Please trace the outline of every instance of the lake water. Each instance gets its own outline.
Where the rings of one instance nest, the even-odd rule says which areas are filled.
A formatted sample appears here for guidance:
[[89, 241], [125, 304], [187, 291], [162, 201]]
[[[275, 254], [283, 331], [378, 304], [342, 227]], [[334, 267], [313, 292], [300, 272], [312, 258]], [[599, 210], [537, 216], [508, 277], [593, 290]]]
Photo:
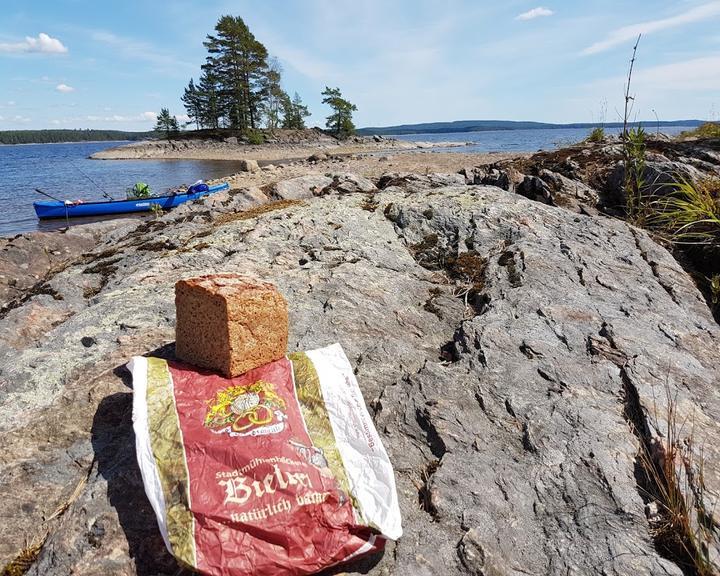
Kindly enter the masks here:
[[[149, 184], [153, 193], [158, 194], [183, 184], [190, 184], [199, 179], [217, 178], [239, 171], [239, 165], [233, 161], [179, 160], [89, 160], [88, 156], [97, 151], [118, 145], [117, 141], [96, 143], [47, 144], [0, 147], [0, 238], [35, 230], [50, 230], [65, 226], [65, 220], [37, 221], [32, 205], [33, 201], [46, 199], [33, 190], [38, 188], [60, 199], [103, 200], [103, 191], [116, 198], [124, 198], [126, 189], [139, 180]], [[578, 142], [587, 137], [589, 129], [552, 129], [548, 130], [514, 130], [435, 134], [418, 134], [397, 136], [398, 139], [414, 141], [457, 142], [471, 142], [468, 146], [432, 150], [458, 152], [533, 152], [539, 150], [548, 150]], [[673, 136], [690, 127], [662, 127], [663, 132]], [[71, 223], [80, 223], [77, 218]]]
[[125, 191], [138, 181], [143, 181], [149, 184], [153, 193], [158, 194], [183, 184], [193, 184], [196, 180], [223, 177], [240, 170], [236, 161], [176, 160], [115, 160], [109, 161], [91, 160], [87, 157], [97, 151], [121, 144], [116, 142], [0, 146], [0, 238], [35, 230], [50, 230], [65, 226], [64, 219], [38, 222], [32, 204], [35, 200], [48, 200], [33, 190], [38, 188], [59, 199], [103, 200], [103, 191], [116, 198], [125, 198]]
[[[403, 140], [412, 141], [445, 142], [467, 142], [471, 145], [461, 148], [447, 148], [442, 151], [453, 151], [466, 153], [473, 152], [535, 152], [541, 150], [550, 150], [580, 142], [588, 136], [590, 129], [584, 128], [569, 128], [565, 129], [494, 130], [490, 131], [456, 133], [396, 135], [391, 137]], [[695, 127], [686, 126], [660, 126], [660, 132], [673, 136]], [[620, 133], [621, 129], [608, 128], [605, 133], [616, 134]], [[654, 133], [655, 129], [649, 125], [644, 128], [649, 133]], [[442, 149], [433, 149], [439, 151]]]

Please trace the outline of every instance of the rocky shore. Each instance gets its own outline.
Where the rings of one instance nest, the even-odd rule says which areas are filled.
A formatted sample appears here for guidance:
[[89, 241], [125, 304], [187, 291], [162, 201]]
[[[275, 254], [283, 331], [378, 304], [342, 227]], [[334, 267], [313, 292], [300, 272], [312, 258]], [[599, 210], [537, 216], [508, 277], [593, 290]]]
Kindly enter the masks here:
[[423, 149], [457, 147], [465, 146], [465, 143], [453, 142], [411, 142], [378, 136], [370, 137], [357, 136], [344, 140], [339, 140], [320, 130], [310, 129], [301, 131], [285, 130], [278, 130], [262, 144], [254, 145], [235, 137], [220, 139], [197, 139], [159, 140], [136, 142], [100, 151], [93, 154], [90, 158], [102, 160], [131, 159], [188, 159], [211, 160], [240, 160], [244, 159], [272, 161], [287, 159], [302, 159], [314, 153], [322, 153], [336, 155], [347, 155], [363, 153], [404, 151]]
[[[663, 462], [671, 433], [686, 450], [680, 467], [686, 516], [713, 572], [720, 569], [717, 505], [720, 494], [720, 331], [707, 300], [681, 262], [644, 231], [614, 216], [622, 202], [622, 152], [610, 142], [517, 158], [422, 154], [328, 157], [264, 167], [252, 165], [231, 179], [232, 188], [158, 217], [88, 226], [49, 238], [19, 237], [0, 245], [0, 439], [1, 565], [24, 565], [32, 575], [178, 574], [180, 569], [164, 547], [136, 466], [131, 418], [132, 391], [124, 364], [132, 354], [173, 355], [173, 284], [179, 278], [211, 272], [249, 272], [277, 283], [290, 304], [291, 350], [310, 349], [340, 341], [351, 360], [368, 406], [395, 468], [405, 535], [380, 555], [343, 567], [345, 572], [377, 575], [692, 574], [687, 554], [668, 537], [662, 489], [647, 460]], [[658, 188], [669, 174], [720, 175], [719, 144], [656, 141], [648, 145], [648, 164]], [[39, 242], [55, 242], [47, 259], [36, 258], [31, 271], [22, 267]]]

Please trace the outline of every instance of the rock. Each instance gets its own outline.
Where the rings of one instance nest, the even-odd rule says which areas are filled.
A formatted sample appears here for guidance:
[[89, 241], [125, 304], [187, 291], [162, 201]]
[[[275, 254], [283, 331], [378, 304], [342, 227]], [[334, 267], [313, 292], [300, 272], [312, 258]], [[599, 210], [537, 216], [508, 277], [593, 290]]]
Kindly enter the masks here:
[[[675, 184], [682, 181], [697, 182], [705, 176], [702, 172], [692, 165], [675, 161], [656, 162], [647, 161], [642, 175], [643, 187], [643, 193], [646, 197], [666, 195], [676, 190]], [[619, 161], [614, 167], [608, 176], [606, 190], [608, 203], [622, 206], [626, 205], [626, 196], [624, 187], [625, 173], [624, 161]]]
[[247, 159], [243, 159], [238, 161], [239, 167], [242, 172], [256, 172], [259, 170], [259, 166], [256, 160]]
[[228, 137], [224, 139], [224, 142], [227, 144], [234, 145], [232, 146], [238, 145], [238, 138], [236, 137]]
[[368, 193], [378, 190], [373, 182], [366, 178], [352, 173], [331, 173], [332, 182], [328, 188], [341, 194], [358, 193]]
[[548, 204], [552, 204], [552, 196], [549, 186], [540, 178], [536, 176], [524, 176], [523, 181], [517, 186], [516, 191], [519, 194], [530, 199]]
[[278, 167], [273, 164], [268, 164], [264, 166], [263, 165], [263, 170], [266, 171], [273, 171], [277, 169], [277, 168]]
[[560, 206], [577, 212], [584, 213], [590, 210], [595, 211], [599, 201], [599, 193], [595, 190], [580, 181], [571, 179], [561, 174], [543, 168], [539, 173], [539, 177], [547, 184], [550, 190], [550, 198], [553, 205]]
[[319, 194], [334, 181], [329, 177], [317, 174], [312, 174], [278, 182], [273, 186], [270, 193], [271, 198], [282, 200], [294, 200], [313, 197], [314, 194]]
[[308, 157], [307, 160], [309, 162], [313, 162], [315, 163], [327, 160], [330, 158], [327, 154], [321, 152], [317, 152]]
[[570, 158], [566, 158], [560, 165], [558, 171], [562, 174], [568, 178], [576, 180], [580, 180], [580, 174], [579, 172], [581, 168], [580, 164], [577, 161]]
[[514, 192], [517, 186], [524, 181], [525, 176], [511, 165], [501, 165], [486, 165], [475, 167], [465, 167], [457, 173], [464, 176], [467, 184], [490, 185], [498, 187], [508, 191]]
[[[46, 279], [56, 295], [34, 294], [0, 319], [0, 335], [19, 329], [32, 308], [62, 305], [64, 313], [42, 331], [28, 332], [20, 349], [0, 340], [0, 513], [4, 528], [0, 546], [0, 567], [14, 557], [29, 538], [49, 534], [29, 574], [39, 576], [106, 574], [171, 574], [181, 571], [164, 547], [135, 462], [129, 378], [122, 365], [135, 353], [173, 356], [173, 284], [180, 277], [240, 270], [274, 281], [289, 301], [291, 324], [290, 350], [311, 349], [337, 341], [343, 344], [395, 469], [405, 535], [382, 555], [342, 567], [345, 572], [378, 575], [581, 574], [654, 574], [683, 575], [676, 561], [661, 556], [645, 509], [649, 493], [637, 458], [640, 447], [651, 447], [668, 434], [665, 416], [671, 398], [679, 422], [694, 422], [680, 431], [679, 445], [693, 432], [692, 447], [704, 447], [704, 510], [714, 515], [720, 484], [720, 330], [694, 284], [669, 253], [641, 231], [615, 219], [583, 216], [489, 186], [465, 186], [463, 175], [389, 175], [382, 190], [372, 195], [378, 209], [368, 211], [366, 195], [351, 194], [311, 199], [313, 186], [327, 187], [333, 180], [318, 175], [285, 188], [306, 201], [268, 204], [260, 216], [222, 220], [203, 217], [208, 207], [196, 205], [196, 213], [150, 221]], [[90, 278], [96, 283], [93, 295], [85, 298], [80, 284]], [[147, 248], [158, 241], [168, 246], [160, 254]], [[718, 544], [714, 533], [708, 543], [714, 559]], [[95, 345], [85, 349], [81, 336], [93, 338]]]
[[385, 139], [380, 135], [373, 135], [373, 141], [378, 142], [383, 142]]
[[240, 189], [234, 189], [215, 193], [190, 202], [185, 203], [168, 213], [162, 216], [159, 220], [165, 224], [188, 218], [192, 219], [201, 216], [208, 221], [218, 215], [243, 211], [264, 203], [268, 202], [268, 196], [257, 187], [247, 187]]
[[[597, 206], [599, 201], [599, 193], [581, 181], [568, 178], [561, 174], [547, 169], [541, 168], [536, 176], [523, 176], [523, 180], [517, 184], [511, 181], [509, 185], [505, 184], [505, 179], [499, 179], [497, 185], [505, 189], [513, 190], [517, 193], [530, 199], [555, 206], [560, 206], [572, 211], [585, 214], [598, 214]], [[499, 172], [503, 176], [508, 173], [504, 170]], [[483, 182], [487, 183], [490, 179], [486, 177]]]
[[393, 187], [403, 187], [412, 184], [417, 188], [436, 188], [440, 187], [465, 184], [465, 178], [459, 174], [444, 174], [436, 173], [422, 174], [393, 172], [389, 172], [382, 175], [377, 182], [377, 188], [382, 189]]
[[135, 228], [139, 223], [138, 219], [121, 218], [92, 224], [72, 226], [64, 232], [40, 232], [21, 234], [11, 238], [0, 238], [0, 311], [13, 300], [19, 298], [34, 286], [39, 286], [48, 274], [57, 271], [86, 251], [98, 245], [99, 240], [110, 244], [115, 237], [125, 234], [129, 230]]
[[81, 338], [81, 342], [84, 347], [88, 348], [96, 344], [97, 343], [94, 337], [85, 336]]

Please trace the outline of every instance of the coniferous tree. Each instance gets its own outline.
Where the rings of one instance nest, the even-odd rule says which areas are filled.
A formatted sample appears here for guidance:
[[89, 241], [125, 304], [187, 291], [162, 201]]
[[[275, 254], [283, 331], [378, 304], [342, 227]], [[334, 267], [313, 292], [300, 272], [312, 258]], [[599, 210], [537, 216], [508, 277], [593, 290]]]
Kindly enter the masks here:
[[[255, 38], [242, 18], [224, 15], [217, 21], [214, 34], [208, 35], [204, 44], [208, 53], [198, 84], [191, 79], [182, 98], [189, 115], [195, 122], [198, 128], [229, 128], [249, 134], [256, 133], [256, 129], [263, 120], [267, 128], [272, 130], [278, 127], [297, 129], [305, 129], [305, 118], [311, 115], [296, 92], [292, 100], [281, 86], [282, 71], [277, 59], [269, 58], [266, 47]], [[337, 94], [328, 94], [328, 98], [333, 97], [331, 105], [346, 104], [340, 107], [339, 123], [333, 122], [337, 134], [346, 135], [353, 131], [351, 116], [355, 107], [341, 98], [339, 90], [335, 89]]]
[[321, 101], [332, 108], [332, 114], [327, 117], [326, 127], [331, 130], [334, 135], [339, 138], [345, 138], [351, 135], [355, 131], [355, 127], [352, 121], [352, 113], [357, 110], [356, 106], [343, 98], [339, 88], [332, 88], [326, 87], [322, 94], [325, 98]]
[[160, 114], [158, 115], [156, 124], [154, 130], [159, 133], [164, 135], [166, 139], [170, 140], [171, 137], [177, 135], [179, 128], [178, 122], [175, 116], [170, 115], [168, 108], [162, 108]]
[[202, 68], [202, 74], [199, 81], [198, 90], [198, 98], [200, 121], [200, 125], [206, 128], [218, 129], [223, 115], [222, 101], [220, 93], [219, 81], [212, 67], [205, 65]]
[[229, 127], [245, 131], [256, 128], [260, 118], [263, 95], [262, 82], [268, 71], [268, 53], [264, 45], [257, 40], [240, 17], [222, 16], [215, 27], [216, 35], [208, 35], [204, 44], [209, 54], [206, 65], [218, 79], [220, 106], [227, 118]]
[[283, 114], [283, 122], [282, 127], [288, 129], [302, 130], [306, 128], [305, 122], [305, 118], [311, 115], [306, 105], [304, 105], [297, 91], [292, 100], [285, 94], [281, 102]]
[[191, 121], [195, 121], [196, 129], [200, 129], [201, 117], [201, 98], [200, 93], [194, 83], [194, 81], [191, 77], [189, 84], [185, 89], [182, 98], [186, 111]]

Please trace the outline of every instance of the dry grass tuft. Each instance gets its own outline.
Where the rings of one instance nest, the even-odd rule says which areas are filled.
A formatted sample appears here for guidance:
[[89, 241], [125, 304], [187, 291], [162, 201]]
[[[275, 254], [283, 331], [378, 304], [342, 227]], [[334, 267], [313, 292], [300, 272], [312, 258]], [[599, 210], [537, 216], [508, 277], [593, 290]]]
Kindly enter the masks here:
[[242, 212], [220, 215], [215, 221], [215, 225], [220, 226], [231, 222], [251, 219], [270, 212], [280, 210], [294, 206], [300, 206], [306, 204], [300, 200], [281, 200], [267, 203]]
[[37, 559], [44, 544], [47, 538], [47, 533], [42, 536], [31, 541], [26, 540], [26, 545], [10, 563], [6, 565], [4, 569], [0, 572], [0, 576], [23, 576], [32, 566]]
[[667, 235], [676, 244], [720, 245], [720, 178], [707, 178], [695, 183], [683, 181], [675, 185], [675, 190], [672, 194], [651, 203], [652, 213], [647, 219], [647, 225]]
[[714, 274], [710, 280], [710, 285], [711, 299], [712, 305], [716, 307], [720, 306], [720, 274]]
[[595, 143], [600, 143], [604, 141], [605, 137], [605, 132], [603, 127], [594, 127], [586, 139], [586, 142]]
[[379, 206], [379, 202], [375, 198], [372, 192], [365, 197], [360, 205], [361, 209], [371, 212], [375, 212]]
[[709, 557], [709, 549], [713, 539], [713, 531], [717, 528], [711, 512], [705, 510], [704, 459], [702, 449], [695, 449], [694, 428], [685, 434], [685, 428], [688, 422], [679, 418], [677, 406], [677, 398], [666, 384], [666, 404], [661, 418], [655, 405], [654, 427], [660, 431], [663, 419], [667, 432], [657, 440], [646, 439], [642, 442], [638, 460], [647, 481], [643, 489], [647, 498], [657, 506], [657, 514], [649, 514], [649, 520], [655, 543], [663, 554], [677, 563], [685, 573], [700, 576], [709, 576], [718, 574]]
[[437, 516], [437, 508], [433, 502], [431, 485], [433, 476], [440, 466], [440, 460], [431, 460], [421, 472], [420, 477], [420, 482], [413, 480], [414, 485], [418, 491], [418, 502], [421, 509], [433, 516]]

